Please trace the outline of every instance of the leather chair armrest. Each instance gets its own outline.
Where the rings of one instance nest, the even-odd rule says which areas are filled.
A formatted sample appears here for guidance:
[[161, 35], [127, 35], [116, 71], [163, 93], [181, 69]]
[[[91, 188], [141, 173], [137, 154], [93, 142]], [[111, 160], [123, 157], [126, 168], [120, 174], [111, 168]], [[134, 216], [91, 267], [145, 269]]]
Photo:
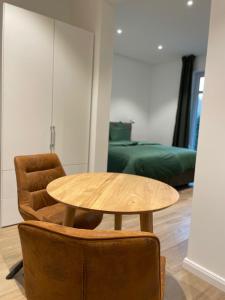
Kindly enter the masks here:
[[[30, 220], [26, 221], [28, 222], [22, 223], [21, 222], [21, 227], [24, 223], [24, 225], [28, 225], [36, 227], [38, 227], [41, 229], [52, 232], [69, 237], [74, 237], [75, 239], [94, 240], [108, 240], [113, 239], [136, 238], [142, 238], [146, 237], [149, 238], [153, 238], [159, 246], [159, 240], [156, 235], [152, 233], [144, 232], [121, 231], [117, 231], [111, 230], [113, 231], [105, 230], [94, 230], [78, 229], [47, 222], [37, 222]], [[36, 214], [38, 213], [34, 211]]]
[[32, 209], [31, 207], [23, 205], [22, 206], [21, 204], [19, 209], [22, 216], [24, 220], [30, 220], [41, 221], [42, 219], [42, 218], [39, 213]]

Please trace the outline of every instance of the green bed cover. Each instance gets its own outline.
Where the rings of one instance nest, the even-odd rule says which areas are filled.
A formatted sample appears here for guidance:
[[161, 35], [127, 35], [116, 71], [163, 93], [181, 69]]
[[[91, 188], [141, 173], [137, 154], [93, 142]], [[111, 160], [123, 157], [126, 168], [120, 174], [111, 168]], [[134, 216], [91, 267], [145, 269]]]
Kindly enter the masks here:
[[160, 144], [154, 144], [147, 142], [140, 142], [121, 141], [117, 142], [109, 142], [108, 172], [134, 174], [160, 180], [166, 180], [174, 176], [176, 176], [190, 170], [195, 170], [196, 152], [192, 150], [181, 148], [165, 146]]

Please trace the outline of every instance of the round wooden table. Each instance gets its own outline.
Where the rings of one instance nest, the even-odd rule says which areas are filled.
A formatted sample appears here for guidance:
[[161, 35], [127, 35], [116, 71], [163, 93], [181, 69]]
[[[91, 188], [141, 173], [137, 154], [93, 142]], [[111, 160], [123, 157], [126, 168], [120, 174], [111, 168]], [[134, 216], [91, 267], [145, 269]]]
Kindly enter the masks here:
[[64, 222], [64, 226], [73, 226], [75, 210], [79, 208], [86, 210], [111, 214], [115, 214], [115, 230], [121, 230], [122, 224], [122, 214], [140, 214], [140, 223], [142, 231], [153, 232], [153, 212], [159, 211], [175, 204], [179, 198], [178, 192], [173, 188], [168, 185], [158, 181], [139, 176], [125, 174], [111, 173], [83, 173], [59, 178], [51, 182], [47, 187], [47, 193], [57, 201], [66, 205], [66, 212]]

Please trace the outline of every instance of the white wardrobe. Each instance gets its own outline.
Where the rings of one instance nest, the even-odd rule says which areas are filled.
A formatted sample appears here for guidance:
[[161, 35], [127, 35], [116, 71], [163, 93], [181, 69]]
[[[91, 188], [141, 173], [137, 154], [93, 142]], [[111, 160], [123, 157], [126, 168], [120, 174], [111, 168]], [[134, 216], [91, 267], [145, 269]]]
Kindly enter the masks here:
[[3, 17], [3, 35], [2, 74], [2, 102], [1, 127], [1, 227], [14, 224], [21, 220], [18, 212], [16, 183], [13, 158], [17, 155], [21, 155], [52, 152], [57, 152], [67, 173], [88, 171], [90, 128], [93, 57], [94, 38], [92, 33], [86, 31], [64, 23], [8, 4], [4, 4]]

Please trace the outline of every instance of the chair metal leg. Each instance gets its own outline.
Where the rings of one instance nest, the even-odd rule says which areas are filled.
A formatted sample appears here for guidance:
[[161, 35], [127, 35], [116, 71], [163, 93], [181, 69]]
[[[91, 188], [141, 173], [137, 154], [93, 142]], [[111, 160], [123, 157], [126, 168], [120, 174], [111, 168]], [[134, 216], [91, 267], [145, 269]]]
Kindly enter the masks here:
[[23, 268], [23, 260], [19, 261], [15, 266], [13, 266], [10, 272], [6, 277], [7, 280], [13, 279], [16, 274]]

